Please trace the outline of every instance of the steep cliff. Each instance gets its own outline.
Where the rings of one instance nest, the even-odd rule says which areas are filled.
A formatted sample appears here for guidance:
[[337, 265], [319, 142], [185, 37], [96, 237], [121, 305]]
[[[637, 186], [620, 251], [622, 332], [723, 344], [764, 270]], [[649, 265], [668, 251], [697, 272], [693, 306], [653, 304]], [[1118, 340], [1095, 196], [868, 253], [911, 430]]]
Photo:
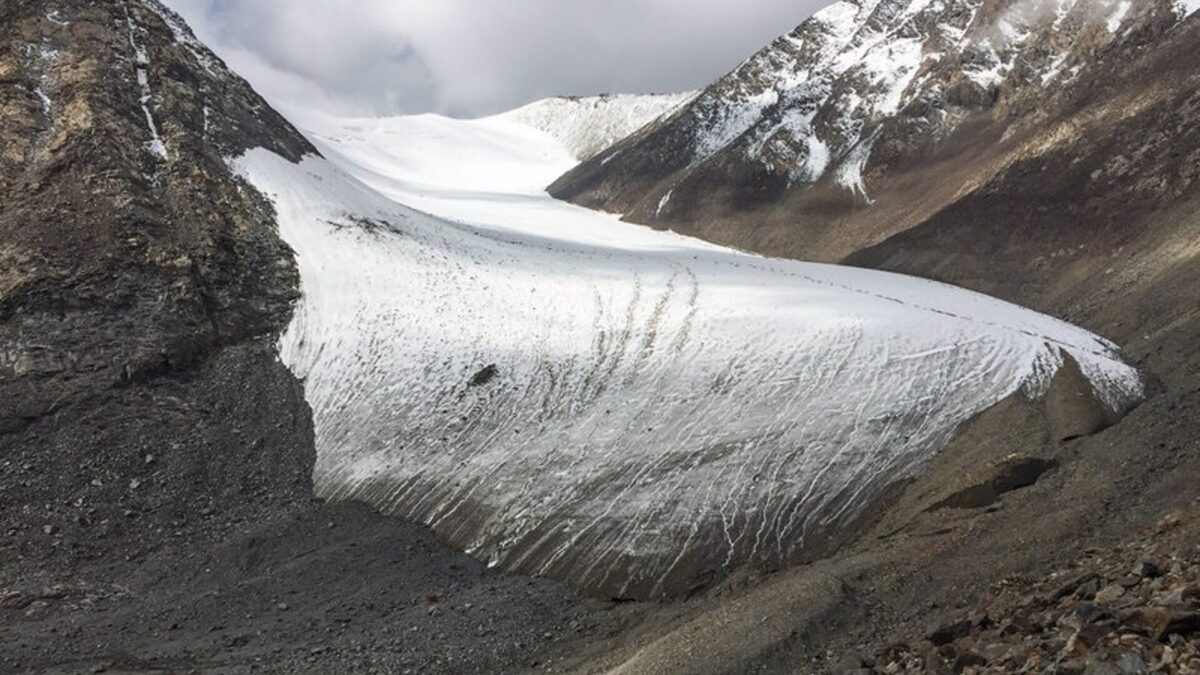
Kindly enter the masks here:
[[4, 529], [14, 533], [0, 542], [5, 559], [74, 561], [164, 545], [223, 512], [253, 513], [273, 503], [308, 502], [313, 453], [310, 416], [299, 384], [278, 361], [274, 344], [298, 296], [298, 276], [291, 252], [278, 238], [272, 206], [230, 172], [225, 156], [262, 145], [292, 158], [313, 149], [245, 83], [198, 43], [175, 16], [156, 3], [60, 1], [5, 3], [0, 8], [0, 326], [0, 503]]

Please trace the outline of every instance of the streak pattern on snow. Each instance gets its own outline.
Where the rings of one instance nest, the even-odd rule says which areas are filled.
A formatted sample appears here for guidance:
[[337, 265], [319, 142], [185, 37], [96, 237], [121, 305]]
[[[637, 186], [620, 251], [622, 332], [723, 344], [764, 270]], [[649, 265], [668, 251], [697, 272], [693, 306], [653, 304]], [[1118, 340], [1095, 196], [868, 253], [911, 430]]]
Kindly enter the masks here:
[[[283, 359], [305, 382], [317, 435], [316, 486], [323, 498], [364, 500], [387, 512], [425, 523], [458, 547], [506, 569], [553, 575], [613, 596], [646, 597], [681, 592], [707, 573], [752, 560], [783, 561], [850, 521], [887, 487], [917, 473], [964, 421], [1018, 390], [1039, 393], [1069, 352], [1106, 402], [1118, 410], [1140, 395], [1139, 378], [1105, 341], [1070, 325], [984, 296], [932, 282], [872, 271], [760, 258], [625, 223], [550, 199], [539, 191], [568, 155], [549, 137], [500, 120], [465, 122], [425, 117], [333, 122], [312, 133], [329, 161], [313, 156], [296, 165], [261, 149], [236, 160], [241, 171], [277, 204], [282, 236], [297, 252], [305, 297], [282, 344]], [[526, 173], [509, 170], [514, 147], [529, 153]], [[454, 187], [455, 165], [470, 179], [470, 188]], [[495, 190], [485, 190], [488, 167], [493, 167]]]

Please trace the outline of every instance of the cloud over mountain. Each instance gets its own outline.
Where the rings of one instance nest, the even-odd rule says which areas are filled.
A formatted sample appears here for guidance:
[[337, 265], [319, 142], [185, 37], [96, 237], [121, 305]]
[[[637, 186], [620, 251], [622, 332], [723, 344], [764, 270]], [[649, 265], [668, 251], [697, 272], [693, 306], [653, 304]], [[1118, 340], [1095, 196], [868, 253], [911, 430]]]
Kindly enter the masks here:
[[728, 70], [787, 26], [797, 25], [825, 0], [761, 0], [752, 11], [732, 0], [622, 0], [563, 3], [557, 0], [515, 0], [499, 3], [483, 0], [355, 0], [337, 4], [314, 0], [167, 0], [223, 58], [272, 99], [313, 104], [336, 112], [368, 114], [433, 111], [457, 115], [483, 114], [507, 109], [533, 99], [551, 95], [614, 92], [679, 91], [699, 87]]

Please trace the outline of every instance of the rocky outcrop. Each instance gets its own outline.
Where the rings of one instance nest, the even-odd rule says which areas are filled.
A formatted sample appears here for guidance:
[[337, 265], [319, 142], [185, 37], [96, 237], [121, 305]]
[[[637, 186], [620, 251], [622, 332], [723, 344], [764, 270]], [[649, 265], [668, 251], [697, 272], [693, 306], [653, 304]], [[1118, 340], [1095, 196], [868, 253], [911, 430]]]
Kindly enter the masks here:
[[299, 279], [290, 250], [278, 239], [271, 205], [232, 174], [224, 158], [250, 146], [264, 146], [291, 158], [312, 150], [305, 140], [194, 38], [178, 18], [155, 2], [59, 0], [5, 3], [0, 10], [0, 297], [0, 527], [9, 533], [0, 544], [6, 561], [60, 556], [70, 560], [107, 555], [116, 540], [139, 542], [134, 548], [162, 544], [164, 527], [178, 533], [220, 511], [251, 511], [265, 503], [309, 499], [312, 450], [311, 424], [299, 384], [276, 360], [274, 341], [290, 317]]

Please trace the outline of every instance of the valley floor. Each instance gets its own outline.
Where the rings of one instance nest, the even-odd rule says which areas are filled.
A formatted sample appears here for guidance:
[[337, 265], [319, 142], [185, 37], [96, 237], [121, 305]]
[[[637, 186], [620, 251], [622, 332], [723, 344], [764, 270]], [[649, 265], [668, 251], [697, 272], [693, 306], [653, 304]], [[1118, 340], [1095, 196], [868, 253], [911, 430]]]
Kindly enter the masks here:
[[[209, 530], [182, 545], [141, 558], [136, 550], [123, 551], [131, 560], [0, 580], [0, 673], [340, 673], [486, 673], [560, 669], [585, 658], [600, 644], [636, 624], [653, 611], [651, 607], [584, 600], [559, 583], [492, 573], [477, 561], [449, 550], [425, 529], [379, 516], [357, 505], [314, 505], [310, 510]], [[122, 550], [109, 550], [106, 559], [121, 560]]]

